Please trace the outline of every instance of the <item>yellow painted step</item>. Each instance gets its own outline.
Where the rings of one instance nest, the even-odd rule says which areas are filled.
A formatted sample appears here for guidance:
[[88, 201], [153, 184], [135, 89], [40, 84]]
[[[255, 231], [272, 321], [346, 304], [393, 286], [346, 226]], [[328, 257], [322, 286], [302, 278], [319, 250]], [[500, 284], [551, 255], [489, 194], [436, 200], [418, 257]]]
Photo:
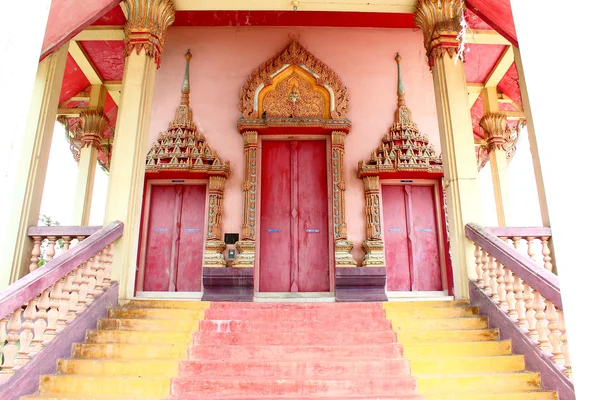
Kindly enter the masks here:
[[516, 373], [476, 374], [445, 374], [421, 376], [417, 377], [417, 386], [419, 394], [426, 397], [431, 394], [435, 394], [486, 393], [505, 393], [521, 391], [536, 390], [540, 390], [540, 377], [538, 373], [526, 372], [520, 372]]
[[165, 398], [162, 396], [150, 396], [146, 395], [142, 396], [130, 395], [96, 395], [98, 394], [90, 395], [64, 394], [41, 394], [37, 395], [33, 395], [20, 398], [26, 400], [162, 400]]
[[153, 331], [168, 330], [166, 331], [179, 330], [188, 332], [198, 329], [200, 319], [196, 320], [185, 319], [181, 320], [165, 319], [127, 319], [123, 318], [119, 319], [110, 318], [106, 319], [100, 319], [98, 323], [98, 330], [116, 330], [139, 331]]
[[133, 318], [152, 319], [179, 319], [183, 320], [190, 319], [196, 320], [204, 318], [204, 310], [190, 309], [170, 309], [150, 308], [146, 309], [136, 308], [118, 308], [109, 310], [108, 314], [108, 318], [122, 318], [129, 319]]
[[419, 308], [449, 307], [462, 306], [469, 306], [469, 300], [434, 300], [432, 301], [390, 301], [382, 303], [384, 309], [396, 309]]
[[49, 376], [42, 376], [40, 380], [39, 394], [53, 394], [114, 395], [160, 396], [166, 397], [169, 395], [170, 379], [163, 377], [131, 377], [109, 376], [81, 375], [53, 375]]
[[57, 373], [62, 374], [103, 375], [145, 376], [155, 376], [174, 377], [178, 375], [179, 361], [171, 359], [134, 359], [130, 360], [92, 359], [62, 359], [58, 361]]
[[415, 359], [410, 360], [411, 371], [414, 376], [425, 375], [449, 373], [461, 374], [470, 373], [520, 372], [525, 370], [525, 361], [523, 355], [508, 355], [506, 356], [474, 357], [429, 358]]
[[110, 344], [73, 344], [72, 358], [99, 359], [105, 359], [109, 358], [116, 359], [138, 359], [142, 358], [157, 359], [169, 358], [176, 359], [182, 359], [186, 356], [187, 346], [179, 344], [175, 345], [170, 344], [156, 345], [145, 345], [123, 344], [112, 343]]
[[404, 345], [411, 343], [440, 342], [461, 342], [484, 341], [488, 341], [497, 340], [499, 335], [497, 329], [473, 329], [469, 330], [423, 330], [419, 331], [397, 330], [398, 342]]
[[483, 329], [488, 328], [488, 321], [486, 318], [476, 317], [465, 317], [461, 318], [438, 318], [426, 319], [424, 318], [408, 320], [393, 320], [391, 321], [393, 329], [420, 330], [440, 330], [463, 329]]
[[500, 341], [466, 342], [431, 343], [413, 344], [403, 345], [404, 354], [405, 358], [409, 360], [421, 358], [446, 357], [492, 356], [499, 355], [507, 355], [511, 354], [511, 342], [508, 340]]
[[120, 343], [143, 344], [172, 344], [176, 343], [185, 345], [189, 344], [192, 338], [191, 331], [140, 331], [106, 330], [88, 330], [86, 334], [86, 343]]
[[466, 393], [458, 395], [437, 395], [427, 396], [424, 400], [558, 400], [558, 395], [554, 392], [546, 392], [537, 391], [533, 392], [523, 392], [501, 393], [492, 394], [470, 393]]
[[125, 308], [151, 308], [174, 309], [199, 309], [204, 310], [210, 308], [210, 302], [197, 301], [191, 300], [143, 300], [137, 299], [135, 300], [131, 300], [125, 303], [120, 304], [120, 307]]
[[393, 321], [396, 320], [404, 320], [408, 319], [421, 318], [425, 319], [430, 318], [450, 318], [461, 317], [478, 316], [478, 309], [475, 307], [433, 307], [429, 308], [423, 308], [403, 309], [397, 308], [385, 310], [387, 318]]

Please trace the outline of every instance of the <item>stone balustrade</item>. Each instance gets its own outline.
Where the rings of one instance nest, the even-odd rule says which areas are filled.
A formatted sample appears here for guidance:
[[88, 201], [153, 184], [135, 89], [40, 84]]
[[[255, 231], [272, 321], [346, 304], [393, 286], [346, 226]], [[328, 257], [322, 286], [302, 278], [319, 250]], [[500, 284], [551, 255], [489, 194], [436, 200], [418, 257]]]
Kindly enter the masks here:
[[550, 240], [551, 242], [551, 228], [547, 227], [487, 227], [490, 232], [506, 242], [513, 245], [516, 250], [522, 254], [526, 255], [538, 266], [551, 272], [555, 272], [552, 261]]
[[[550, 228], [498, 228], [486, 229], [474, 224], [467, 224], [466, 229], [467, 237], [475, 243], [476, 278], [472, 282], [503, 311], [519, 329], [522, 334], [527, 336], [531, 344], [537, 346], [545, 356], [551, 359], [559, 370], [571, 380], [571, 363], [568, 340], [558, 278], [553, 272], [548, 243], [550, 236]], [[536, 254], [531, 243], [536, 239], [540, 239], [543, 265], [537, 264]], [[518, 252], [519, 248], [524, 240], [528, 245], [526, 253]]]
[[0, 367], [0, 378], [9, 377], [18, 369], [23, 367], [64, 329], [93, 303], [96, 297], [105, 292], [111, 285], [113, 243], [123, 234], [123, 222], [114, 222], [103, 228], [93, 227], [35, 227], [30, 229], [29, 234], [36, 239], [46, 237], [55, 243], [58, 236], [64, 238], [67, 247], [72, 237], [80, 240], [80, 244], [54, 258], [53, 247], [48, 248], [48, 261], [42, 268], [35, 268], [27, 275], [0, 292], [0, 349], [2, 356], [2, 363]]
[[36, 226], [28, 228], [28, 235], [33, 241], [34, 246], [32, 250], [29, 268], [29, 273], [34, 271], [39, 267], [41, 259], [49, 263], [57, 254], [58, 247], [60, 253], [65, 252], [102, 228], [101, 226]]

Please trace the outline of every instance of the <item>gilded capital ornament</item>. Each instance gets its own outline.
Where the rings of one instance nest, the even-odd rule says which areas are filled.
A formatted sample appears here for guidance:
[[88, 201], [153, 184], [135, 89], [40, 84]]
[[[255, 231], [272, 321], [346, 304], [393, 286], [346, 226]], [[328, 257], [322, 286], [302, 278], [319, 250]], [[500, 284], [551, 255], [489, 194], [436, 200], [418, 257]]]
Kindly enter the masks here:
[[167, 28], [173, 24], [175, 16], [175, 8], [173, 0], [123, 0], [127, 11], [127, 21], [124, 28], [125, 38], [125, 55], [130, 55], [134, 49], [138, 55], [143, 48], [146, 55], [154, 58], [157, 68], [160, 67], [161, 58], [161, 54], [165, 44]]
[[429, 62], [430, 67], [433, 66], [435, 59], [440, 58], [447, 54], [451, 57], [457, 56], [462, 56], [462, 52], [464, 31], [464, 17], [463, 17], [465, 6], [463, 0], [418, 0], [417, 7], [415, 13], [415, 24], [423, 30], [424, 38], [424, 44]]
[[479, 123], [485, 134], [485, 139], [488, 151], [499, 150], [505, 150], [504, 146], [510, 141], [511, 131], [507, 127], [507, 118], [505, 113], [486, 113], [481, 119]]
[[90, 145], [99, 150], [102, 142], [104, 132], [109, 123], [107, 116], [104, 113], [102, 108], [97, 110], [89, 111], [83, 111], [80, 115], [81, 139], [83, 142], [83, 146], [86, 147]]

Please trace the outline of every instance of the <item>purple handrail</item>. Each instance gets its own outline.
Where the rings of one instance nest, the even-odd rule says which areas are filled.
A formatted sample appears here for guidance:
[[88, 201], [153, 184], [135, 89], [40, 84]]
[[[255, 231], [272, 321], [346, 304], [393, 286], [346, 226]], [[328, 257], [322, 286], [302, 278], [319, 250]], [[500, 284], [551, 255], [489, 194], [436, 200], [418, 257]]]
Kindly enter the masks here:
[[16, 309], [26, 303], [85, 262], [122, 236], [123, 230], [123, 223], [119, 221], [115, 221], [97, 231], [79, 244], [68, 251], [53, 259], [40, 268], [30, 273], [0, 292], [0, 319], [11, 313]]

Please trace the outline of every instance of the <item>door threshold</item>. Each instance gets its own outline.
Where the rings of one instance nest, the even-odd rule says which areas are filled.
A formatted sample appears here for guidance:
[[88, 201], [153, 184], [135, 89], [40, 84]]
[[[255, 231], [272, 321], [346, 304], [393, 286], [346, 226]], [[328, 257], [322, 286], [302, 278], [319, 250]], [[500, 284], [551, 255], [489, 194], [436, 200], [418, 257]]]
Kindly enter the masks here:
[[258, 302], [335, 302], [335, 295], [330, 292], [255, 292], [254, 295], [253, 301]]
[[404, 291], [385, 291], [389, 302], [416, 301], [450, 301], [454, 300], [454, 296], [448, 296], [447, 291], [420, 291], [416, 292]]
[[147, 291], [138, 291], [135, 295], [134, 299], [146, 299], [169, 300], [201, 300], [204, 292], [169, 292]]

